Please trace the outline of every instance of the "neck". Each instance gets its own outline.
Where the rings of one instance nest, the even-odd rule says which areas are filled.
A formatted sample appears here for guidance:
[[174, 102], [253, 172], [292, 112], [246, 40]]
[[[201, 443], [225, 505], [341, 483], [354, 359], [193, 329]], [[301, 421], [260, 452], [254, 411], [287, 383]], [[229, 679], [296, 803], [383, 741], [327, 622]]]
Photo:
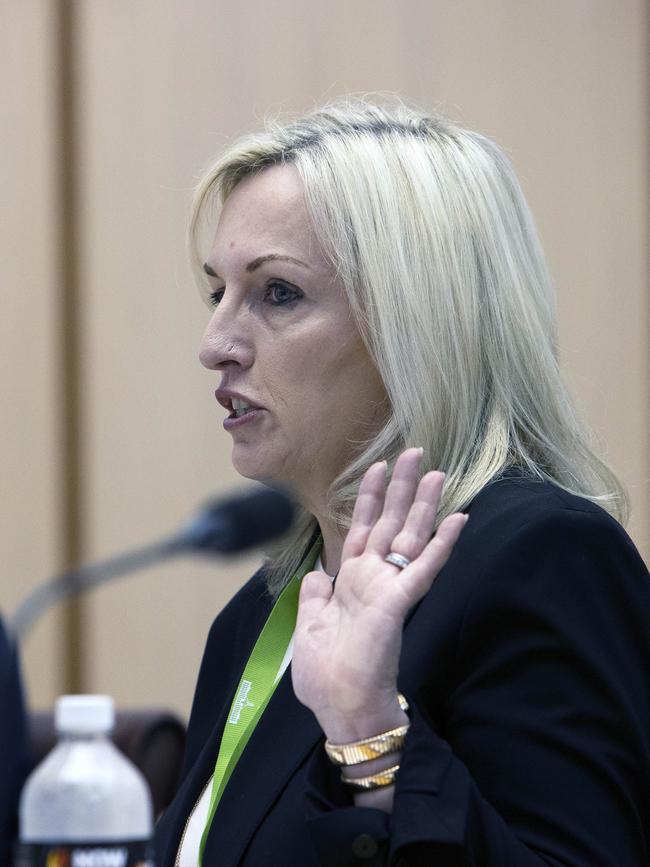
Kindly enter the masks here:
[[300, 491], [293, 489], [293, 494], [298, 502], [316, 519], [323, 539], [323, 547], [321, 553], [321, 561], [326, 572], [331, 576], [335, 576], [340, 567], [341, 555], [345, 537], [344, 533], [330, 520], [325, 494], [318, 496], [313, 495], [314, 489], [320, 491], [322, 486], [312, 484], [308, 496], [302, 496]]
[[321, 560], [325, 571], [331, 576], [335, 576], [340, 567], [341, 555], [344, 539], [341, 535], [338, 529], [333, 527], [326, 522], [319, 520], [319, 524], [323, 539], [323, 548], [321, 554]]
[[314, 517], [318, 523], [323, 540], [323, 545], [321, 553], [321, 560], [326, 573], [332, 576], [336, 575], [340, 567], [341, 555], [345, 536], [341, 534], [340, 530], [331, 520], [328, 515], [328, 511], [324, 503], [315, 504], [312, 500], [310, 504], [302, 504]]

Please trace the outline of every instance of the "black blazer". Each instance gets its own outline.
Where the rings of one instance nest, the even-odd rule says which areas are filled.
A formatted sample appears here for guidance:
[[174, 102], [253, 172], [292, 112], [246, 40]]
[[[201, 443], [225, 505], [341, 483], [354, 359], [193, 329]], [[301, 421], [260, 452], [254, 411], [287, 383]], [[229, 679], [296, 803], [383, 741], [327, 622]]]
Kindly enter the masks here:
[[[322, 734], [312, 714], [294, 697], [289, 670], [285, 673], [236, 768], [219, 805], [206, 846], [203, 867], [343, 867], [347, 865], [483, 865], [487, 867], [566, 865], [573, 867], [641, 867], [649, 864], [650, 808], [650, 578], [637, 552], [620, 526], [599, 508], [554, 486], [509, 474], [485, 487], [470, 505], [470, 519], [449, 561], [405, 625], [398, 684], [413, 706], [413, 718], [402, 758], [392, 814], [356, 806], [324, 756]], [[176, 798], [157, 827], [157, 867], [173, 866], [185, 822], [213, 769], [225, 718], [245, 663], [272, 605], [259, 573], [244, 586], [214, 622], [207, 643], [191, 715], [183, 776]]]

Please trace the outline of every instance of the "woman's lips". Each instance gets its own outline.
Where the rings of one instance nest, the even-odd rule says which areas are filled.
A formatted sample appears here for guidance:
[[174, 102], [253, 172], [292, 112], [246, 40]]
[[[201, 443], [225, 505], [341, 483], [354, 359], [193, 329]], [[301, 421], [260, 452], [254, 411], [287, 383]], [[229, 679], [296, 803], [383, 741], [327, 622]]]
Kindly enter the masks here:
[[233, 414], [229, 415], [223, 422], [223, 426], [226, 431], [230, 431], [243, 425], [253, 422], [261, 416], [264, 411], [262, 408], [252, 408], [241, 415], [237, 416]]
[[247, 398], [240, 394], [224, 389], [219, 389], [215, 392], [215, 396], [220, 405], [229, 411], [229, 416], [224, 420], [223, 425], [226, 430], [231, 430], [253, 421], [260, 416], [264, 409], [254, 404]]

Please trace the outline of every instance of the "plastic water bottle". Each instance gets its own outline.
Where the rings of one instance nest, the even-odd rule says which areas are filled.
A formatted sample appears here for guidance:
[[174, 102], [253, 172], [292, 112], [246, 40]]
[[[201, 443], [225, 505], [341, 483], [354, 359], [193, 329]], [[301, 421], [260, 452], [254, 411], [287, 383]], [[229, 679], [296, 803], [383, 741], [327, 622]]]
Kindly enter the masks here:
[[55, 747], [29, 776], [22, 792], [19, 809], [20, 839], [15, 867], [146, 867], [153, 867], [151, 846], [152, 824], [152, 802], [147, 783], [139, 771], [115, 746], [110, 739], [115, 717], [113, 700], [109, 696], [92, 695], [60, 696], [55, 705], [55, 724], [59, 739]]

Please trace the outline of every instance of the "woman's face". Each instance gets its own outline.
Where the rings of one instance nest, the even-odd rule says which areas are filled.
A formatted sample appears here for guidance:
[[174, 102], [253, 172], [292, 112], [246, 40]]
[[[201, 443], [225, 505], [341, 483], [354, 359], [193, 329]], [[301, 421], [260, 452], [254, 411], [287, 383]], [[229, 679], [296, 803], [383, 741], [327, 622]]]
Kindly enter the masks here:
[[225, 411], [224, 427], [233, 438], [233, 465], [243, 477], [289, 484], [306, 507], [321, 502], [326, 489], [362, 444], [375, 434], [384, 418], [387, 404], [383, 385], [357, 330], [340, 280], [325, 259], [309, 220], [297, 171], [292, 166], [272, 167], [242, 181], [229, 196], [222, 211], [213, 245], [205, 267], [211, 286], [214, 310], [202, 342], [200, 354], [202, 365], [221, 374], [216, 396]]

